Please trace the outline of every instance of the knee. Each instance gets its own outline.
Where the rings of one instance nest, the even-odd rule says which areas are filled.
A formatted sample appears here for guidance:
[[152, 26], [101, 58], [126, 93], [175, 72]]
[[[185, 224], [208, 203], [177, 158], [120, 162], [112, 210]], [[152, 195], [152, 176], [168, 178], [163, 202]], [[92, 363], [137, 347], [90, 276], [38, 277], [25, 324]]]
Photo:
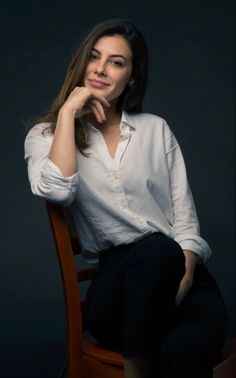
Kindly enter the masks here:
[[156, 272], [160, 271], [164, 274], [172, 273], [174, 275], [176, 274], [181, 279], [185, 272], [185, 256], [182, 249], [178, 243], [174, 240], [162, 234], [157, 234], [150, 237], [150, 243], [145, 246], [142, 250], [141, 248], [142, 258], [149, 266], [153, 267], [153, 270]]

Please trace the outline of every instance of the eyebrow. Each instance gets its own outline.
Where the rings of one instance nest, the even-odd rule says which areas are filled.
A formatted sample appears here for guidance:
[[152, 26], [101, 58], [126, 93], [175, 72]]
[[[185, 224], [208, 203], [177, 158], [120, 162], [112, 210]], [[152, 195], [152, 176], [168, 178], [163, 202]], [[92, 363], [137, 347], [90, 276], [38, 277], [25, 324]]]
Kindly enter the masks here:
[[[111, 57], [120, 57], [124, 59], [126, 62], [127, 60], [128, 59], [124, 56], [120, 54], [112, 54], [108, 56]], [[96, 51], [97, 53], [101, 55], [100, 51], [93, 47], [92, 50]]]

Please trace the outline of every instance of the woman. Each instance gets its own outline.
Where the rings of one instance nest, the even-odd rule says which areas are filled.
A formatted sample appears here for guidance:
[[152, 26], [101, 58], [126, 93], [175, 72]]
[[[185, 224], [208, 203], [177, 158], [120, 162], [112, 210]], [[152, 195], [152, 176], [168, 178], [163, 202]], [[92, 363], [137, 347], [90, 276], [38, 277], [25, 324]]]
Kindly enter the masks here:
[[140, 112], [147, 82], [148, 54], [144, 38], [132, 23], [124, 19], [114, 19], [95, 25], [84, 37], [70, 65], [62, 88], [48, 114], [40, 119], [29, 132], [25, 141], [25, 158], [28, 164], [29, 179], [33, 193], [62, 205], [73, 216], [79, 237], [84, 258], [98, 269], [88, 289], [84, 313], [84, 326], [101, 342], [120, 351], [124, 356], [124, 370], [126, 378], [152, 377], [185, 378], [212, 378], [213, 363], [225, 339], [227, 324], [227, 314], [218, 286], [204, 264], [210, 254], [210, 247], [200, 236], [197, 215], [188, 182], [183, 158], [179, 145], [166, 121], [159, 116]]

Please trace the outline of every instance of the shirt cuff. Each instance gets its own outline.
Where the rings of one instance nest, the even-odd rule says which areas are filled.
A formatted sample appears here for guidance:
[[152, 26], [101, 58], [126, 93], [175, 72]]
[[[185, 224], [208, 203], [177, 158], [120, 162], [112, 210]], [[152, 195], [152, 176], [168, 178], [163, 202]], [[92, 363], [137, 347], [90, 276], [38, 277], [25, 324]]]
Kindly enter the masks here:
[[183, 250], [188, 250], [193, 252], [197, 254], [198, 256], [198, 263], [203, 263], [209, 258], [211, 254], [211, 250], [208, 244], [204, 239], [199, 236], [188, 234], [189, 235], [184, 234], [186, 235], [178, 235], [175, 239], [180, 245]]
[[63, 175], [58, 167], [49, 159], [48, 158], [42, 170], [41, 174], [41, 178], [43, 182], [47, 185], [52, 186], [57, 190], [64, 190], [66, 189], [72, 191], [70, 192], [74, 192], [77, 190], [78, 186], [79, 176], [79, 172], [67, 177], [63, 176]]

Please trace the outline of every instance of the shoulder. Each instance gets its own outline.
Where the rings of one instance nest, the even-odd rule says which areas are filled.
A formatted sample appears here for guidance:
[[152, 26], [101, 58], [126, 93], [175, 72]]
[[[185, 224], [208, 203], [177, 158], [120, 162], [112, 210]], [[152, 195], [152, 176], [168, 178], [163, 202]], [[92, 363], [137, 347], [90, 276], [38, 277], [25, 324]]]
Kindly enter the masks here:
[[149, 113], [139, 112], [141, 113], [126, 113], [129, 123], [136, 129], [142, 131], [140, 130], [147, 132], [147, 131], [164, 134], [166, 133], [170, 133], [170, 128], [165, 118], [155, 114]]
[[162, 117], [158, 115], [151, 113], [141, 112], [139, 113], [131, 113], [134, 118], [138, 120], [150, 121], [160, 123], [165, 122], [165, 119]]
[[25, 154], [38, 153], [39, 150], [44, 149], [48, 149], [48, 148], [51, 144], [53, 139], [53, 135], [50, 130], [49, 128], [51, 124], [42, 122], [43, 123], [38, 123], [33, 126], [28, 132], [25, 138], [24, 144]]
[[50, 129], [50, 127], [51, 123], [47, 122], [39, 122], [41, 123], [37, 123], [27, 132], [26, 139], [27, 139], [35, 137], [39, 137], [46, 138], [51, 136], [52, 135]]
[[43, 132], [45, 129], [45, 131], [50, 128], [51, 123], [49, 122], [39, 122], [41, 123], [37, 123], [29, 130], [27, 135], [31, 134], [35, 134]]

